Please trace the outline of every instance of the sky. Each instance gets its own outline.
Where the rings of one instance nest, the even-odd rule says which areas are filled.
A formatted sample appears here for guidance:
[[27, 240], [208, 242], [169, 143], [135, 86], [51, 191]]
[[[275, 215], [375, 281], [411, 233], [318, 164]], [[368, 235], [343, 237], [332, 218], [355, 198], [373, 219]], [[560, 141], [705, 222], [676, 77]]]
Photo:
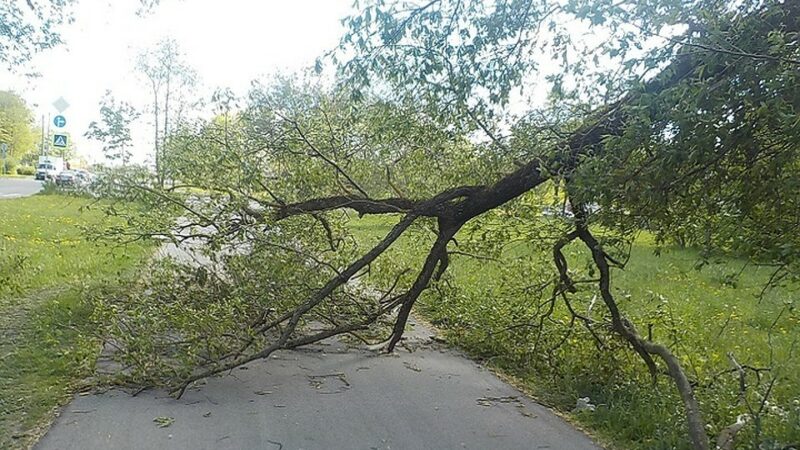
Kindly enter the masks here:
[[[136, 56], [163, 38], [170, 37], [177, 41], [188, 63], [197, 70], [200, 80], [199, 94], [209, 97], [215, 88], [226, 87], [241, 95], [246, 93], [253, 79], [266, 79], [272, 74], [293, 72], [310, 66], [318, 56], [335, 47], [343, 31], [341, 21], [351, 10], [352, 0], [165, 0], [151, 13], [143, 17], [136, 16], [138, 0], [80, 0], [74, 8], [75, 22], [61, 27], [64, 44], [39, 54], [17, 74], [0, 73], [0, 90], [13, 90], [22, 96], [34, 111], [38, 124], [42, 116], [57, 115], [53, 102], [62, 96], [70, 105], [64, 112], [67, 124], [63, 129], [69, 133], [79, 153], [90, 162], [102, 162], [101, 144], [83, 137], [91, 121], [99, 119], [99, 101], [106, 90], [111, 90], [115, 97], [143, 108], [149, 98], [144, 80], [134, 70]], [[135, 161], [144, 162], [150, 158], [152, 132], [144, 118], [133, 129]], [[30, 79], [21, 74], [34, 71], [42, 77]]]

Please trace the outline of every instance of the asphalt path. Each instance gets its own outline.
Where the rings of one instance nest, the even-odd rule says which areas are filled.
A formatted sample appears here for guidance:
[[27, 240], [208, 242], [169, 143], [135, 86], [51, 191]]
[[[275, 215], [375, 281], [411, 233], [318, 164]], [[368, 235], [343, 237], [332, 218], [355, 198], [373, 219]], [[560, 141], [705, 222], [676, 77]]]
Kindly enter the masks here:
[[190, 388], [179, 401], [160, 391], [146, 391], [134, 396], [119, 390], [75, 397], [36, 446], [37, 450], [148, 449], [543, 449], [600, 450], [592, 440], [546, 408], [538, 404], [479, 365], [438, 343], [420, 324], [404, 347], [394, 355], [378, 354], [332, 341], [295, 351], [285, 351]]
[[39, 192], [42, 188], [42, 182], [29, 178], [14, 178], [0, 177], [0, 200], [5, 199], [29, 196]]

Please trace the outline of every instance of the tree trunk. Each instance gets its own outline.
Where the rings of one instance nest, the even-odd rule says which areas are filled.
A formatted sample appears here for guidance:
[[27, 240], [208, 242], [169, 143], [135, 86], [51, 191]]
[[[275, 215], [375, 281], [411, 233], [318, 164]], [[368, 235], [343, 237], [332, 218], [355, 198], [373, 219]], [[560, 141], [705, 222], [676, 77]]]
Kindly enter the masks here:
[[161, 173], [161, 165], [159, 145], [159, 89], [154, 78], [152, 80], [152, 85], [154, 100], [154, 142], [156, 174], [159, 187], [163, 187], [163, 183]]
[[[170, 70], [167, 71], [166, 86], [165, 94], [164, 115], [164, 125], [162, 131], [163, 136], [163, 140], [161, 145], [162, 153], [166, 152], [168, 136], [169, 136], [169, 112], [170, 90]], [[166, 174], [165, 172], [162, 176], [160, 183], [162, 188], [163, 188], [165, 182]]]

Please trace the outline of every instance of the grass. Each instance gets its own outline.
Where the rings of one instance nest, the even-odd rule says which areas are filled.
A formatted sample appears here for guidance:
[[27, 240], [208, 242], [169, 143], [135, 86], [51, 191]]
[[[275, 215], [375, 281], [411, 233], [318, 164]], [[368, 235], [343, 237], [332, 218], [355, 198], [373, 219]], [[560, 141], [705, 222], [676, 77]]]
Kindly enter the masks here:
[[82, 377], [91, 372], [97, 350], [95, 342], [84, 339], [80, 330], [86, 324], [90, 313], [82, 302], [83, 292], [99, 284], [112, 282], [129, 273], [152, 252], [146, 244], [123, 247], [108, 247], [86, 240], [81, 230], [82, 226], [101, 224], [109, 219], [97, 208], [86, 210], [91, 200], [57, 195], [38, 195], [25, 198], [0, 200], [0, 448], [26, 448], [32, 444], [49, 421], [55, 408], [67, 401]]
[[[598, 350], [584, 327], [568, 328], [568, 309], [559, 301], [542, 337], [538, 335], [539, 304], [551, 291], [538, 296], [525, 289], [555, 271], [546, 248], [537, 250], [525, 242], [505, 247], [498, 261], [479, 260], [462, 256], [453, 256], [449, 268], [451, 280], [425, 292], [417, 307], [422, 316], [444, 330], [445, 339], [518, 381], [544, 403], [563, 411], [611, 447], [623, 449], [689, 449], [681, 403], [670, 380], [663, 375], [656, 386], [651, 385], [642, 363], [618, 340], [608, 339], [604, 350]], [[699, 253], [691, 249], [669, 248], [657, 256], [652, 240], [645, 233], [634, 243], [626, 270], [614, 270], [612, 286], [620, 307], [644, 334], [671, 347], [680, 358], [691, 378], [698, 383], [697, 393], [712, 436], [735, 421], [737, 415], [748, 412], [746, 401], [758, 411], [771, 378], [777, 379], [760, 419], [758, 437], [752, 422], [739, 436], [742, 448], [754, 447], [757, 439], [764, 448], [780, 448], [800, 441], [800, 363], [795, 354], [800, 332], [800, 316], [793, 306], [796, 291], [786, 288], [761, 293], [771, 271], [731, 257], [717, 257], [698, 270]], [[417, 236], [400, 241], [386, 258], [393, 268], [419, 261], [430, 240]], [[350, 221], [350, 226], [361, 245], [375, 242], [385, 234], [392, 221], [384, 217], [366, 217]], [[588, 288], [572, 296], [573, 308], [601, 320], [602, 305]], [[740, 398], [737, 373], [732, 373], [729, 353], [742, 365], [772, 370], [747, 374], [747, 395]], [[577, 244], [565, 249], [572, 269], [588, 278], [588, 254]], [[593, 412], [571, 413], [577, 398], [588, 396], [598, 408]], [[464, 243], [466, 236], [456, 236]]]

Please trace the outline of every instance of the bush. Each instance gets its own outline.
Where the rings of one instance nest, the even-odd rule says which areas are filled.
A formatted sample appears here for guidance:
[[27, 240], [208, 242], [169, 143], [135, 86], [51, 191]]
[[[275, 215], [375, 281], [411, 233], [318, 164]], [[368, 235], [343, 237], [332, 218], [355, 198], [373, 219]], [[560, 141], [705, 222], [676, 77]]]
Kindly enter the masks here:
[[16, 172], [18, 175], [31, 176], [35, 175], [35, 173], [36, 169], [34, 167], [30, 166], [21, 166], [16, 168]]
[[14, 158], [8, 158], [4, 161], [0, 161], [0, 173], [5, 174], [15, 174], [18, 163]]
[[54, 195], [59, 193], [59, 189], [55, 183], [49, 180], [45, 180], [42, 185], [42, 188], [39, 192], [39, 194], [44, 195]]

